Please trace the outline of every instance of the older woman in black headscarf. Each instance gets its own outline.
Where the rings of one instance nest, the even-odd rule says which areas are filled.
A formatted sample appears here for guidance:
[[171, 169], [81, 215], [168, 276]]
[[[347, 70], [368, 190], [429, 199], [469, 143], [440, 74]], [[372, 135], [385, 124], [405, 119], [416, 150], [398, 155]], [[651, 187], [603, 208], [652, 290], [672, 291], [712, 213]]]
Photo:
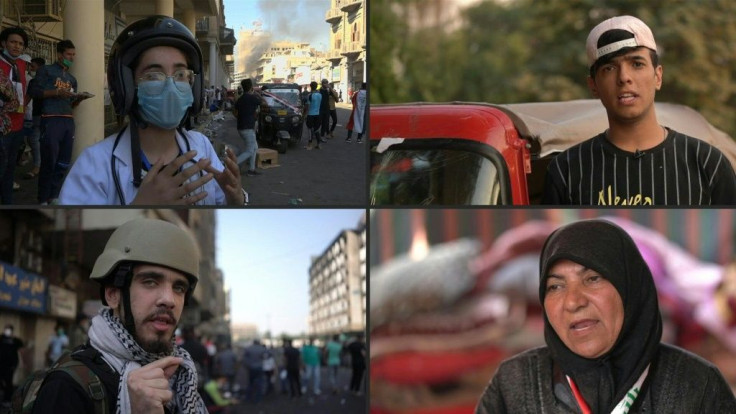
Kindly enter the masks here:
[[736, 399], [723, 377], [714, 365], [682, 349], [661, 343], [662, 325], [654, 282], [650, 271], [630, 236], [618, 226], [604, 220], [587, 220], [570, 224], [558, 229], [549, 236], [541, 253], [539, 298], [544, 309], [546, 346], [527, 351], [503, 362], [478, 403], [476, 414], [505, 413], [736, 413]]

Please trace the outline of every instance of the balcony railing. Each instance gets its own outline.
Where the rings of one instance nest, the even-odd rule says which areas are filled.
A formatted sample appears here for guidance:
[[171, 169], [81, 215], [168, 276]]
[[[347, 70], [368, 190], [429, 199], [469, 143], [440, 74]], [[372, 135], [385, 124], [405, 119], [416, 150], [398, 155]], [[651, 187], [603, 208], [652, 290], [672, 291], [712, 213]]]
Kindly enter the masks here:
[[206, 33], [209, 32], [209, 17], [205, 17], [203, 18], [197, 19], [195, 27], [196, 32], [202, 32]]
[[345, 12], [350, 13], [356, 10], [362, 6], [362, 0], [343, 0], [341, 3], [341, 10]]
[[342, 52], [343, 56], [344, 55], [359, 53], [363, 51], [362, 43], [363, 45], [365, 43], [361, 41], [355, 41], [353, 42], [347, 42], [343, 51]]
[[334, 49], [329, 51], [328, 51], [325, 58], [328, 60], [338, 60], [343, 58], [341, 49]]
[[325, 19], [327, 23], [329, 23], [333, 24], [338, 22], [342, 19], [343, 15], [343, 13], [340, 9], [336, 8], [330, 8], [326, 13]]

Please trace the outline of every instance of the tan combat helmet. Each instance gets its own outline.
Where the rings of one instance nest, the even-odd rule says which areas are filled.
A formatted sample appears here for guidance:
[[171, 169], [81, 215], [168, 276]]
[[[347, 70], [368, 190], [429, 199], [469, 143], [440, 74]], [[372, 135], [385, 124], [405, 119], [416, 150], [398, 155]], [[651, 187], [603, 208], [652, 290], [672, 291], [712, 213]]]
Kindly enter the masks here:
[[[182, 272], [189, 280], [190, 286], [187, 295], [187, 302], [197, 284], [199, 273], [199, 250], [196, 242], [190, 233], [172, 223], [162, 220], [141, 218], [127, 222], [114, 231], [107, 243], [103, 252], [96, 260], [90, 278], [102, 283], [110, 277], [115, 287], [122, 287], [128, 283], [123, 279], [129, 275], [118, 272], [120, 265], [134, 263], [145, 263], [163, 266]], [[103, 304], [107, 305], [103, 292], [101, 296]]]

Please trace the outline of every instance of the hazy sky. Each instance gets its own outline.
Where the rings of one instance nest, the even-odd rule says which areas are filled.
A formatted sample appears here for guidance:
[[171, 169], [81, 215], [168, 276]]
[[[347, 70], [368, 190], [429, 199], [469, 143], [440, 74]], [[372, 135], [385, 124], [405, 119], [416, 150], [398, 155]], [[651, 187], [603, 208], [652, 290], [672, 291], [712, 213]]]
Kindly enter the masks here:
[[252, 323], [258, 325], [260, 334], [269, 329], [275, 335], [285, 332], [294, 334], [307, 331], [307, 318], [309, 310], [308, 271], [311, 256], [320, 255], [343, 229], [356, 229], [365, 210], [307, 209], [258, 210], [254, 209], [243, 210], [219, 209], [216, 213], [216, 264], [223, 271], [226, 285], [231, 288], [231, 318], [234, 323]]
[[293, 41], [310, 42], [311, 46], [319, 50], [325, 50], [329, 42], [330, 25], [325, 20], [325, 15], [331, 4], [330, 0], [224, 0], [226, 23], [227, 27], [234, 29], [236, 37], [241, 28], [252, 29], [254, 22], [258, 21], [262, 23], [261, 29], [272, 32], [274, 41], [288, 40]]

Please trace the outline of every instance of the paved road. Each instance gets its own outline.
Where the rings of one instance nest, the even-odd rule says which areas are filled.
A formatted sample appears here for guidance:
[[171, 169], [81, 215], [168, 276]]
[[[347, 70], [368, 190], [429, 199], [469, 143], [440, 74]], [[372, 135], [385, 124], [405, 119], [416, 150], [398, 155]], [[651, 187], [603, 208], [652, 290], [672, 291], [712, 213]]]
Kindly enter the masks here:
[[[338, 392], [334, 394], [329, 392], [330, 388], [329, 380], [326, 369], [323, 368], [321, 374], [323, 392], [319, 395], [315, 395], [310, 388], [303, 397], [293, 399], [281, 393], [279, 384], [271, 394], [266, 396], [257, 404], [244, 401], [235, 406], [229, 407], [227, 414], [330, 414], [364, 414], [368, 413], [367, 404], [367, 399], [365, 395], [357, 396], [345, 390], [349, 384], [351, 373], [350, 368], [341, 368], [338, 377]], [[237, 380], [244, 390], [247, 383], [245, 369], [239, 369]], [[0, 404], [0, 414], [10, 414], [9, 407]]]
[[[338, 108], [338, 125], [334, 133], [334, 138], [322, 145], [322, 149], [308, 151], [303, 148], [308, 138], [308, 130], [304, 129], [301, 143], [295, 147], [289, 148], [286, 154], [278, 154], [278, 167], [259, 170], [264, 174], [254, 177], [249, 177], [243, 174], [242, 181], [244, 188], [249, 192], [252, 205], [281, 207], [291, 205], [364, 207], [367, 203], [367, 176], [368, 146], [364, 138], [363, 144], [357, 144], [354, 136], [351, 144], [344, 141], [347, 133], [345, 127], [351, 111], [344, 106]], [[237, 154], [244, 149], [244, 144], [236, 130], [236, 122], [231, 113], [225, 113], [223, 121], [212, 121], [199, 127], [205, 129], [219, 151], [223, 143], [235, 149]], [[32, 167], [28, 165], [16, 167], [16, 181], [22, 187], [14, 193], [14, 205], [36, 205], [37, 178], [29, 180], [21, 178]], [[242, 168], [243, 172], [248, 168]]]
[[[243, 176], [243, 187], [249, 192], [252, 205], [281, 206], [299, 204], [313, 206], [354, 206], [364, 207], [367, 203], [367, 172], [368, 148], [365, 138], [362, 144], [357, 144], [354, 135], [352, 143], [345, 143], [347, 132], [345, 127], [351, 111], [343, 107], [338, 109], [338, 125], [334, 132], [334, 138], [321, 145], [322, 149], [308, 151], [303, 148], [308, 139], [308, 129], [304, 127], [301, 143], [288, 149], [285, 154], [278, 154], [278, 167], [258, 170], [264, 174], [253, 177]], [[214, 121], [209, 125], [216, 142], [222, 142], [235, 149], [238, 154], [246, 147], [237, 132], [235, 118], [227, 112], [223, 121]], [[240, 168], [245, 171], [247, 166]]]
[[[338, 377], [338, 393], [329, 392], [331, 387], [327, 371], [324, 367], [321, 372], [321, 387], [322, 393], [316, 396], [311, 388], [302, 397], [293, 399], [286, 395], [281, 393], [279, 384], [275, 384], [276, 390], [271, 394], [266, 396], [257, 404], [246, 402], [242, 402], [237, 406], [231, 408], [230, 414], [239, 413], [268, 414], [336, 414], [363, 414], [367, 413], [367, 399], [365, 395], [357, 396], [346, 390], [350, 382], [351, 368], [341, 368]], [[237, 378], [243, 388], [247, 383], [245, 369], [240, 369]]]

